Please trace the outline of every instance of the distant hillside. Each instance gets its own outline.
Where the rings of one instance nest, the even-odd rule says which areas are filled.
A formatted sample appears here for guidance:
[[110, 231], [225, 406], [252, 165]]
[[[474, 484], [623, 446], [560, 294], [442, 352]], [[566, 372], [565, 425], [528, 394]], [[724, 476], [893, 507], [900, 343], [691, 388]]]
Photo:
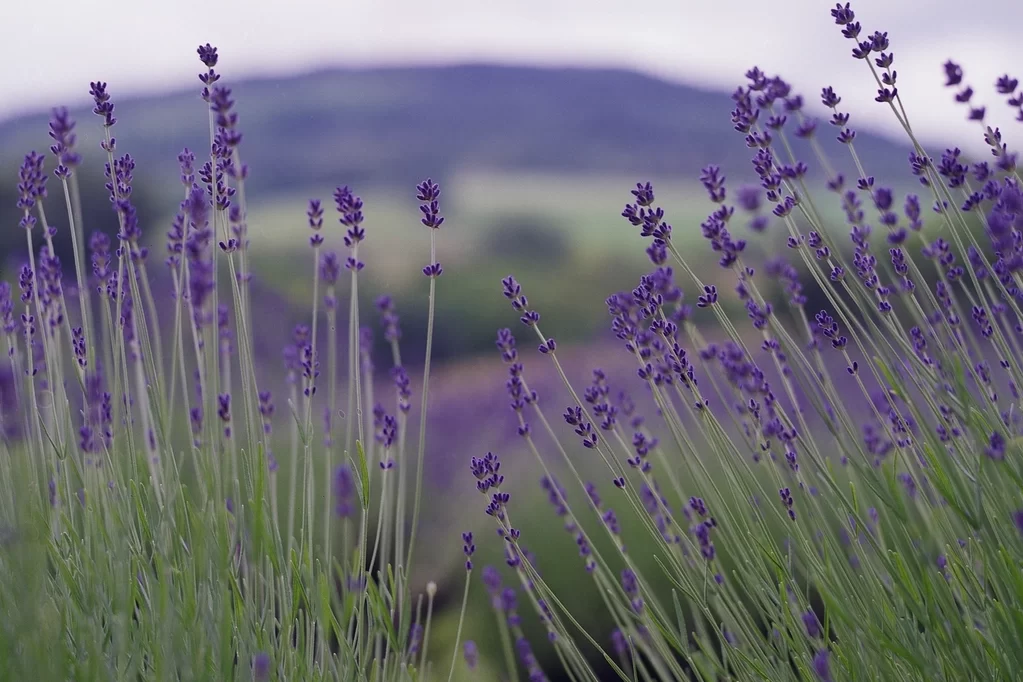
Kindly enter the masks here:
[[[448, 67], [387, 68], [323, 71], [295, 77], [224, 82], [233, 88], [245, 134], [242, 153], [252, 170], [251, 187], [262, 195], [342, 182], [358, 186], [407, 184], [428, 175], [442, 178], [451, 172], [477, 170], [626, 173], [642, 178], [648, 175], [696, 177], [701, 166], [712, 162], [724, 165], [731, 176], [748, 173], [750, 153], [729, 123], [730, 99], [726, 93], [701, 90], [626, 71], [469, 65]], [[206, 108], [195, 90], [129, 100], [116, 99], [117, 87], [114, 82], [119, 149], [136, 156], [139, 177], [175, 190], [175, 157], [184, 144], [201, 151], [207, 148]], [[10, 170], [29, 148], [47, 148], [45, 113], [0, 123], [0, 169], [7, 185], [15, 182]], [[861, 133], [856, 140], [862, 155], [875, 167], [903, 174], [907, 150], [887, 140]], [[98, 164], [96, 117], [83, 110], [77, 112], [81, 140], [91, 160]], [[827, 146], [842, 164], [846, 156], [835, 142]], [[826, 125], [821, 129], [826, 142], [834, 142]]]

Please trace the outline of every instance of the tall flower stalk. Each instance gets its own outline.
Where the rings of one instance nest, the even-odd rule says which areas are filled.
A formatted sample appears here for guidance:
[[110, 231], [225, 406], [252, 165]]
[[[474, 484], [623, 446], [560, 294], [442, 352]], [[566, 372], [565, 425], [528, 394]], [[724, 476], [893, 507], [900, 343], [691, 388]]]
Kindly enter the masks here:
[[[416, 471], [414, 501], [411, 536], [409, 541], [407, 560], [410, 565], [413, 556], [420, 511], [423, 468], [426, 448], [426, 433], [428, 398], [434, 327], [436, 286], [436, 282], [443, 272], [441, 264], [437, 261], [436, 248], [436, 234], [444, 221], [439, 208], [440, 187], [429, 178], [417, 186], [417, 200], [421, 202], [420, 208], [422, 224], [430, 229], [430, 263], [423, 268], [423, 273], [429, 280], [429, 291], [425, 358], [424, 363]], [[399, 562], [407, 558], [398, 556]]]

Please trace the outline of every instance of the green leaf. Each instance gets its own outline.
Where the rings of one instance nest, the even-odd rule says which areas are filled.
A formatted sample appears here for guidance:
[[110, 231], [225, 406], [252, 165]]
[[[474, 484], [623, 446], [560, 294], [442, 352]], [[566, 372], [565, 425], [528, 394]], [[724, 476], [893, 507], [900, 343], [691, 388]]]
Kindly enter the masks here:
[[368, 467], [364, 449], [361, 441], [356, 440], [356, 451], [358, 456], [357, 465], [357, 469], [359, 473], [360, 485], [359, 491], [361, 504], [364, 511], [368, 510], [370, 502], [370, 493], [371, 485]]

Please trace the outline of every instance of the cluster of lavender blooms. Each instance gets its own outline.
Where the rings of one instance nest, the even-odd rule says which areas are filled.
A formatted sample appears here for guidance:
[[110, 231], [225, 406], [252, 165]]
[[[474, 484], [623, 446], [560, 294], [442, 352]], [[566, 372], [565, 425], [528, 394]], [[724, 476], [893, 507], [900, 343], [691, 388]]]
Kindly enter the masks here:
[[[895, 57], [885, 32], [866, 33], [848, 3], [831, 9], [832, 18], [877, 87], [876, 102], [894, 115], [914, 146], [906, 167], [924, 189], [897, 202], [895, 191], [869, 175], [840, 96], [829, 85], [820, 94], [830, 125], [858, 171], [853, 179], [836, 172], [816, 140], [824, 132], [786, 81], [753, 68], [733, 95], [732, 125], [746, 142], [760, 185], [738, 188], [733, 205], [723, 169], [709, 165], [699, 176], [714, 208], [700, 228], [748, 315], [746, 328], [724, 313], [725, 292], [701, 280], [674, 243], [672, 227], [649, 182], [637, 184], [621, 215], [644, 236], [654, 270], [633, 289], [607, 298], [612, 330], [636, 364], [636, 382], [616, 393], [599, 367], [586, 388], [574, 382], [559, 359], [562, 354], [514, 276], [501, 280], [504, 295], [571, 398], [562, 415], [567, 430], [555, 428], [557, 412], [530, 389], [512, 331], [500, 329], [496, 344], [508, 368], [507, 390], [523, 441], [543, 471], [542, 490], [578, 548], [581, 574], [590, 576], [613, 630], [600, 632], [580, 623], [542, 576], [510, 516], [519, 514], [494, 453], [472, 460], [471, 468], [521, 591], [502, 587], [500, 570], [483, 568], [502, 639], [515, 638], [519, 661], [505, 648], [506, 675], [512, 680], [523, 667], [531, 680], [548, 679], [520, 630], [519, 601], [524, 597], [549, 637], [551, 669], [572, 679], [677, 680], [761, 679], [784, 680], [893, 679], [1010, 679], [1023, 665], [1019, 576], [1023, 561], [1023, 421], [1019, 388], [1023, 375], [1023, 181], [1000, 130], [985, 125], [986, 113], [955, 62], [945, 63], [946, 84], [978, 125], [994, 161], [967, 163], [959, 149], [948, 149], [935, 161], [917, 142], [896, 85]], [[844, 210], [849, 242], [823, 221], [807, 179], [812, 161], [826, 171], [826, 188]], [[746, 257], [745, 231], [781, 230], [792, 258], [773, 258], [759, 268]], [[656, 558], [656, 571], [626, 547], [615, 514], [596, 491], [608, 483], [610, 503], [633, 512], [646, 530], [628, 541]], [[696, 291], [696, 306], [712, 313], [720, 328], [711, 343], [694, 321], [676, 272]], [[659, 440], [628, 397], [627, 390], [645, 390], [657, 408]], [[1007, 74], [995, 86], [1023, 122], [1023, 89]], [[809, 310], [806, 290], [813, 287], [829, 302], [825, 309]], [[604, 472], [604, 482], [585, 480], [583, 468]]]
[[[50, 156], [29, 152], [18, 173], [18, 202], [28, 251], [15, 288], [0, 282], [0, 312], [16, 401], [4, 390], [2, 421], [5, 437], [3, 523], [27, 537], [49, 541], [40, 566], [4, 572], [2, 595], [21, 637], [4, 631], [5, 652], [21, 652], [0, 662], [2, 679], [196, 679], [202, 670], [218, 679], [423, 679], [435, 585], [426, 586], [430, 604], [425, 617], [409, 583], [418, 527], [435, 291], [443, 269], [437, 257], [436, 235], [443, 224], [439, 185], [428, 178], [414, 189], [432, 248], [423, 273], [429, 284], [430, 309], [417, 460], [407, 449], [413, 383], [402, 361], [400, 320], [390, 296], [375, 302], [391, 356], [392, 394], [373, 396], [373, 326], [360, 326], [360, 247], [369, 234], [362, 198], [345, 185], [333, 194], [339, 228], [328, 228], [323, 202], [311, 199], [306, 213], [313, 259], [311, 317], [295, 329], [283, 355], [286, 383], [284, 401], [274, 398], [266, 368], [255, 363], [249, 237], [240, 120], [230, 88], [222, 85], [217, 48], [199, 46], [201, 97], [209, 108], [209, 155], [185, 149], [179, 154], [181, 203], [166, 235], [165, 267], [171, 282], [172, 321], [151, 282], [153, 232], [144, 233], [131, 197], [136, 161], [117, 144], [114, 100], [106, 82], [89, 84], [102, 136], [98, 151], [77, 147], [76, 123], [64, 107], [52, 111]], [[92, 150], [102, 153], [116, 244], [97, 226], [83, 224], [78, 171]], [[53, 605], [62, 629], [32, 661], [25, 636], [40, 636], [13, 616], [30, 617], [39, 600]], [[18, 601], [24, 570], [51, 581], [43, 591]], [[71, 240], [74, 288], [53, 246], [57, 239]], [[48, 217], [42, 201], [56, 183], [67, 212]], [[470, 669], [478, 664], [476, 644], [470, 640], [453, 647], [452, 672], [459, 651]], [[341, 289], [349, 289], [347, 341], [338, 338]], [[274, 433], [283, 419], [290, 432], [290, 452], [273, 451], [286, 439]], [[347, 349], [347, 401], [337, 385], [344, 365], [339, 348]], [[475, 550], [472, 533], [463, 536], [467, 576]]]

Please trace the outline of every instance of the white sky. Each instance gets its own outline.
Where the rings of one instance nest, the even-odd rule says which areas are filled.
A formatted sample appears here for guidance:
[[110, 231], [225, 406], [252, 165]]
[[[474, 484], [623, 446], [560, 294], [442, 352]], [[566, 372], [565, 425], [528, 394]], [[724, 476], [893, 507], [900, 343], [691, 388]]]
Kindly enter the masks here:
[[[221, 69], [227, 80], [249, 75], [298, 72], [331, 65], [413, 64], [476, 61], [535, 64], [621, 66], [692, 84], [731, 90], [751, 64], [784, 76], [812, 101], [823, 85], [833, 84], [853, 114], [853, 126], [894, 129], [890, 111], [872, 101], [874, 86], [865, 65], [850, 58], [851, 42], [843, 39], [828, 13], [834, 3], [823, 0], [395, 0], [60, 0], [44, 5], [4, 0], [0, 29], [0, 118], [57, 104], [84, 102], [89, 80], [107, 80], [115, 98], [128, 93], [157, 92], [194, 84], [199, 67], [194, 48], [207, 40], [220, 48]], [[995, 78], [1008, 69], [1023, 80], [1023, 0], [858, 0], [852, 4], [866, 31], [887, 30], [895, 53], [900, 89], [914, 126], [923, 138], [940, 142], [947, 136], [975, 150], [981, 144], [978, 129], [964, 122], [965, 111], [951, 103], [951, 93], [942, 89], [942, 63], [951, 56], [960, 62], [979, 96], [989, 107], [990, 122], [1004, 126], [1010, 146], [1020, 126], [992, 87]]]

